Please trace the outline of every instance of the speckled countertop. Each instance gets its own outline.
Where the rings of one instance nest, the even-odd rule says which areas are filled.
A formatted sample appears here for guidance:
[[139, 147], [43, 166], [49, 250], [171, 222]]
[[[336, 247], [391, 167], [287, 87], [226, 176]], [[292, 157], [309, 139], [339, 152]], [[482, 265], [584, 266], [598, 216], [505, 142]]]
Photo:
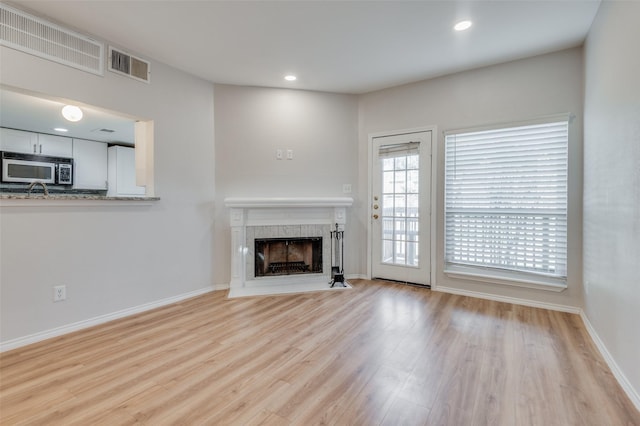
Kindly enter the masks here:
[[0, 200], [33, 200], [48, 201], [46, 200], [61, 201], [69, 200], [80, 201], [86, 200], [95, 201], [157, 201], [161, 199], [158, 197], [136, 196], [127, 197], [123, 196], [109, 196], [90, 194], [61, 194], [51, 193], [46, 196], [41, 193], [33, 194], [5, 192], [0, 193]]

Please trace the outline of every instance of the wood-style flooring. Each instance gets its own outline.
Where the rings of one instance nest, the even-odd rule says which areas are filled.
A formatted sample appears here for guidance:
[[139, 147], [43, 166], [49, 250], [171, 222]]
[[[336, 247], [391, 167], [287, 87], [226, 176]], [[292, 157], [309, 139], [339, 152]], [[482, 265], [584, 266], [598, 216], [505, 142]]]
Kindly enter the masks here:
[[522, 425], [640, 425], [640, 415], [619, 386], [576, 315], [452, 295], [383, 281], [352, 281], [353, 290], [227, 300], [225, 292], [217, 292], [4, 353], [0, 358], [0, 424], [5, 425], [166, 425]]

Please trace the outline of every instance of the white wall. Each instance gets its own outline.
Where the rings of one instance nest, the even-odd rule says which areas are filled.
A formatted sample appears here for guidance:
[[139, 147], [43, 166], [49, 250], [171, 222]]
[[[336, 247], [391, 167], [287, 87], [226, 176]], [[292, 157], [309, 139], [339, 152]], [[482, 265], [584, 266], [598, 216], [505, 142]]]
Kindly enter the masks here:
[[[355, 96], [296, 90], [215, 85], [216, 187], [216, 225], [215, 258], [216, 284], [228, 284], [230, 277], [230, 235], [228, 211], [224, 206], [224, 197], [262, 196], [266, 197], [349, 196], [354, 194], [343, 194], [342, 185], [352, 183], [353, 191], [357, 191], [357, 100]], [[348, 209], [345, 243], [345, 271], [347, 275], [359, 272], [356, 266], [361, 254], [355, 243], [360, 240], [358, 227], [353, 221], [352, 209]], [[276, 149], [293, 149], [294, 160], [276, 160]]]
[[635, 391], [637, 406], [640, 400], [640, 370], [638, 363], [640, 356], [640, 88], [640, 57], [638, 50], [640, 31], [637, 20], [640, 15], [640, 2], [611, 2], [607, 1], [602, 3], [585, 45], [585, 99], [584, 258], [585, 308], [587, 317], [615, 361]]
[[[559, 52], [469, 71], [363, 95], [360, 99], [359, 162], [359, 197], [367, 200], [367, 188], [368, 134], [431, 125], [436, 125], [440, 134], [437, 135], [438, 153], [437, 205], [434, 210], [437, 216], [437, 247], [436, 282], [438, 286], [502, 296], [521, 298], [538, 302], [580, 307], [582, 303], [581, 227], [582, 145], [582, 122], [583, 74], [582, 50], [577, 48]], [[443, 255], [443, 166], [444, 156], [442, 131], [506, 122], [526, 120], [548, 115], [569, 112], [575, 114], [576, 118], [570, 128], [569, 197], [569, 255], [568, 288], [560, 293], [511, 287], [452, 279], [443, 273], [444, 260]], [[359, 213], [363, 224], [369, 219], [364, 207]]]
[[[0, 324], [0, 340], [4, 343], [58, 327], [212, 286], [214, 270], [212, 263], [213, 242], [214, 160], [213, 85], [153, 61], [151, 84], [147, 85], [106, 71], [103, 78], [9, 49], [0, 46], [0, 83], [67, 98], [155, 121], [155, 192], [162, 199], [149, 206], [125, 205], [58, 207], [0, 207]], [[67, 285], [67, 301], [52, 303], [52, 286], [61, 284]]]

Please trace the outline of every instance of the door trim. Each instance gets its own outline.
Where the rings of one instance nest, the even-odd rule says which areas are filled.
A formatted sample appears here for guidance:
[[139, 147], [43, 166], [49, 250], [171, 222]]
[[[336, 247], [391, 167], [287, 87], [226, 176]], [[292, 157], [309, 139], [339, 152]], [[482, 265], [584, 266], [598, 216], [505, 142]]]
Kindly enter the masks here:
[[372, 279], [372, 223], [371, 219], [373, 212], [371, 200], [373, 196], [373, 182], [372, 171], [374, 151], [373, 149], [373, 138], [424, 132], [430, 131], [432, 140], [431, 147], [431, 181], [430, 218], [430, 244], [431, 248], [430, 263], [430, 283], [431, 288], [436, 288], [436, 245], [438, 229], [436, 227], [436, 213], [438, 210], [437, 198], [438, 154], [439, 136], [437, 132], [437, 125], [420, 127], [370, 133], [369, 132], [367, 141], [368, 163], [367, 217], [366, 221], [367, 225], [367, 279]]

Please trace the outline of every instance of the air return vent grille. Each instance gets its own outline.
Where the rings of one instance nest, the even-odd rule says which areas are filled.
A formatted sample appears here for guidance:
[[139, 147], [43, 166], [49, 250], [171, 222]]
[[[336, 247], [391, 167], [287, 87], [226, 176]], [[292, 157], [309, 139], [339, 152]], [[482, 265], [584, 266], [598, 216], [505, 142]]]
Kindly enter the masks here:
[[0, 44], [14, 49], [98, 75], [103, 75], [104, 63], [104, 45], [90, 38], [28, 14], [0, 3]]
[[118, 73], [123, 74], [135, 79], [148, 83], [150, 82], [150, 66], [149, 62], [143, 60], [114, 48], [110, 46], [109, 49], [109, 70]]

